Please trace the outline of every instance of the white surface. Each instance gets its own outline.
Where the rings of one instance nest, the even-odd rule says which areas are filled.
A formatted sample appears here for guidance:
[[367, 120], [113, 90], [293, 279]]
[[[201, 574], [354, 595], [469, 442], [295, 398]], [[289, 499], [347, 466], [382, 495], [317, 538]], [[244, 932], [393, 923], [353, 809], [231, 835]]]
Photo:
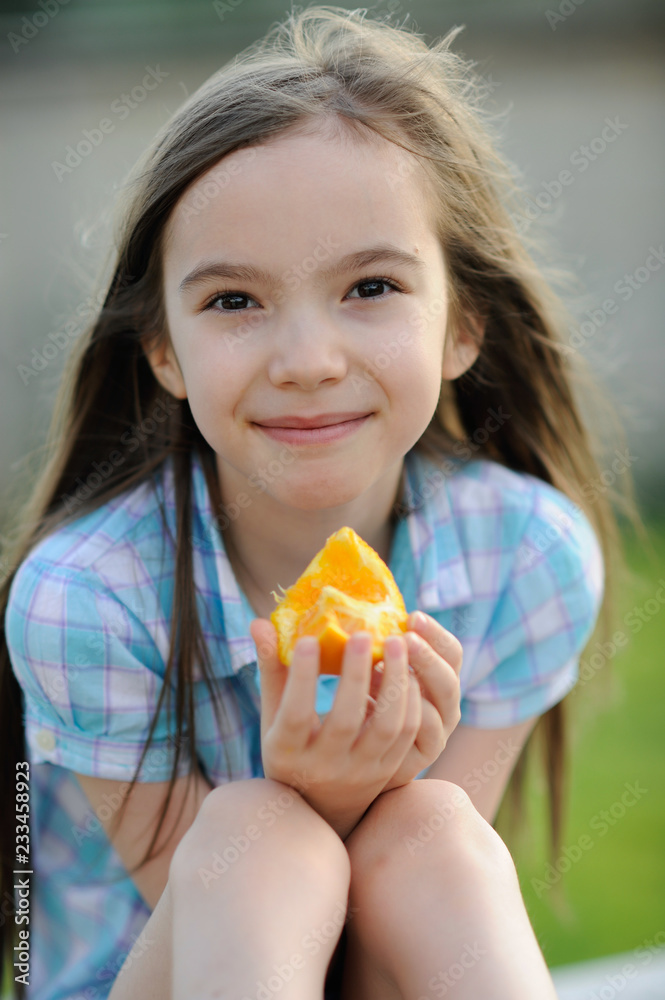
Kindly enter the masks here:
[[655, 951], [646, 946], [630, 952], [609, 956], [586, 962], [551, 969], [559, 1000], [613, 1000], [617, 996], [623, 1000], [665, 1000], [665, 949], [661, 947]]

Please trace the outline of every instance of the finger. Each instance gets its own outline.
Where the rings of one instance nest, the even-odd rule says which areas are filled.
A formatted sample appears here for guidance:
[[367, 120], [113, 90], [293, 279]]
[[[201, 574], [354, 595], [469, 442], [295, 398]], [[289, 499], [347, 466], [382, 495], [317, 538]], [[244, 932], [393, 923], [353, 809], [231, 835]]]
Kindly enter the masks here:
[[407, 674], [406, 706], [404, 720], [401, 730], [397, 738], [381, 759], [381, 764], [394, 772], [399, 768], [416, 743], [422, 722], [423, 699], [422, 699], [416, 678], [411, 674]]
[[369, 696], [374, 700], [377, 698], [383, 678], [384, 672], [384, 661], [381, 659], [378, 663], [374, 664], [370, 681]]
[[354, 742], [364, 722], [367, 711], [371, 669], [371, 634], [365, 631], [359, 631], [350, 636], [345, 645], [340, 679], [332, 708], [325, 721], [321, 735], [324, 744], [339, 746], [340, 739], [348, 748]]
[[449, 664], [459, 677], [463, 659], [463, 648], [458, 638], [440, 625], [436, 620], [422, 612], [418, 611], [410, 615], [408, 621], [408, 628], [418, 634], [428, 642], [437, 654]]
[[320, 647], [315, 637], [300, 637], [295, 646], [291, 666], [286, 670], [287, 676], [280, 704], [274, 717], [273, 732], [274, 747], [289, 752], [300, 751], [306, 747], [313, 729], [317, 728], [313, 719], [319, 720], [315, 710], [316, 695], [319, 672]]
[[460, 684], [459, 677], [450, 664], [439, 655], [426, 640], [414, 632], [407, 632], [405, 636], [407, 645], [410, 665], [412, 666], [420, 684], [423, 695], [437, 706], [443, 716], [454, 714], [454, 710], [460, 699]]
[[288, 669], [280, 662], [277, 652], [277, 633], [275, 627], [268, 619], [256, 618], [250, 624], [250, 633], [257, 649], [257, 661], [260, 672], [261, 690], [261, 713], [262, 727], [267, 728], [271, 726], [282, 698], [288, 675]]
[[422, 709], [422, 716], [415, 742], [416, 747], [423, 758], [433, 763], [445, 748], [446, 742], [446, 731], [441, 717], [436, 707], [426, 699], [422, 697], [421, 701]]
[[373, 757], [382, 756], [386, 751], [386, 744], [392, 745], [396, 740], [403, 727], [407, 708], [409, 685], [409, 674], [406, 644], [403, 635], [388, 636], [384, 644], [384, 668], [382, 682], [380, 686], [370, 724], [363, 737], [363, 752]]

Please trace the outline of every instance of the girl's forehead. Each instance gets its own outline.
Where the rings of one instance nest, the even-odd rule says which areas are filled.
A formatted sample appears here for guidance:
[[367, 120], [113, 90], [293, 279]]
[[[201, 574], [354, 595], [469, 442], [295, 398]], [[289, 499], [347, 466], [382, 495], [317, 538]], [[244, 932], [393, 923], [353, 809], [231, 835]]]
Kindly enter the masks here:
[[422, 244], [427, 230], [432, 230], [433, 220], [424, 169], [414, 155], [376, 134], [366, 139], [353, 136], [288, 133], [261, 144], [232, 151], [195, 179], [181, 196], [166, 225], [164, 252], [189, 257], [191, 253], [210, 251], [221, 235], [246, 249], [258, 248], [267, 236], [289, 245], [308, 240], [313, 232], [324, 240], [342, 229], [351, 242], [380, 238]]

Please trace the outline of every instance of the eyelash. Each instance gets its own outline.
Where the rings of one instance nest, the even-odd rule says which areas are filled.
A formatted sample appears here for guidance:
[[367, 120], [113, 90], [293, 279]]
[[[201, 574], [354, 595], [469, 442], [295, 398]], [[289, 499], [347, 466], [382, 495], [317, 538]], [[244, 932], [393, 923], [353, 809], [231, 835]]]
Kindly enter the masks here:
[[[214, 304], [217, 300], [226, 295], [236, 295], [252, 299], [252, 296], [233, 288], [218, 289], [213, 296], [206, 302], [201, 311], [212, 310], [222, 313], [232, 314], [247, 311], [246, 309], [231, 309], [227, 310], [214, 308]], [[404, 288], [393, 279], [381, 276], [371, 276], [360, 280], [353, 285], [350, 291], [354, 290], [360, 285], [367, 283], [382, 283], [388, 286], [398, 293], [404, 293]], [[359, 301], [383, 301], [387, 296], [385, 292], [381, 295], [377, 296], [371, 296], [366, 299], [359, 298]]]

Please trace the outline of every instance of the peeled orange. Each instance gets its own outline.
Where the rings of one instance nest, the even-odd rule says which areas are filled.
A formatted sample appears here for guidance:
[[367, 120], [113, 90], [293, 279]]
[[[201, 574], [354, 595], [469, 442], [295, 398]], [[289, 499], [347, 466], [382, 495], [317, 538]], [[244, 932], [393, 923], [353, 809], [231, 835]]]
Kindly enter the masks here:
[[369, 631], [372, 636], [372, 662], [376, 663], [383, 658], [383, 643], [390, 634], [407, 630], [408, 616], [404, 602], [390, 569], [375, 551], [351, 527], [344, 527], [331, 535], [297, 581], [279, 596], [272, 590], [277, 606], [270, 616], [278, 634], [278, 655], [282, 663], [290, 667], [296, 642], [301, 636], [316, 636], [320, 646], [320, 673], [340, 675], [345, 642], [354, 631]]

